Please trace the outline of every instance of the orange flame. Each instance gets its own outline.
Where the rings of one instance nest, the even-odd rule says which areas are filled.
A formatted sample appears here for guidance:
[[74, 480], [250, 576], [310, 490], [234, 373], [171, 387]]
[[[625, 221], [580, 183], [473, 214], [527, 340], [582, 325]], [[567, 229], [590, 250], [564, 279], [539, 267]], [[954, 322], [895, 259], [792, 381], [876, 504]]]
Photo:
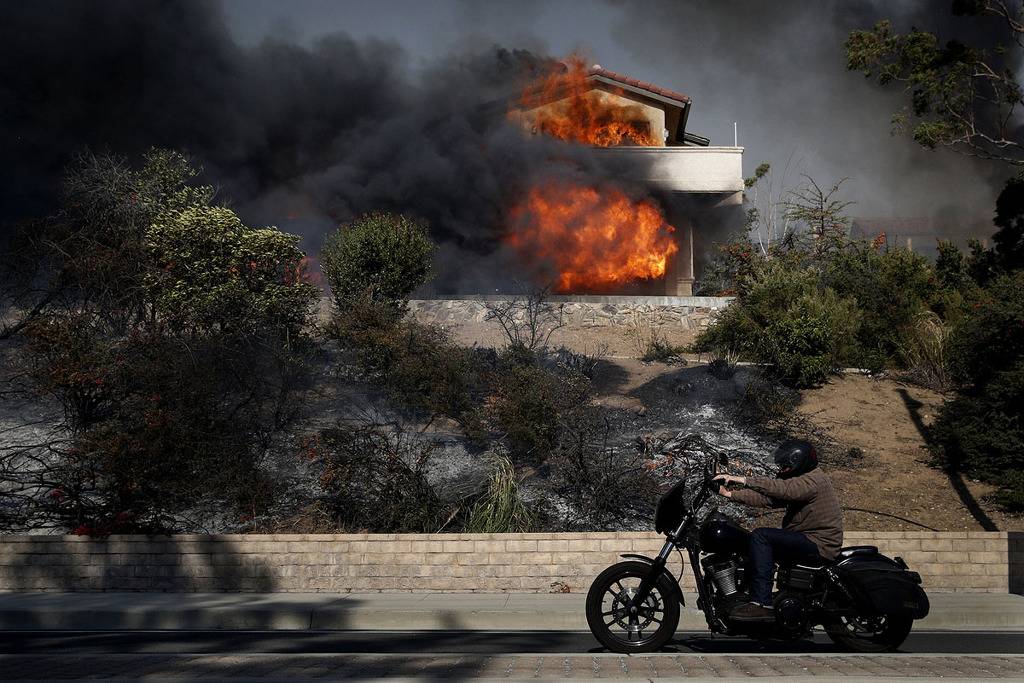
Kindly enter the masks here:
[[525, 90], [518, 103], [524, 111], [511, 113], [533, 123], [535, 130], [563, 140], [604, 147], [626, 144], [651, 146], [659, 144], [649, 129], [649, 124], [640, 107], [614, 104], [608, 101], [604, 92], [594, 89], [587, 79], [588, 71], [581, 58], [574, 55], [567, 60], [568, 71], [552, 74]]
[[553, 264], [558, 272], [557, 290], [561, 292], [602, 291], [639, 279], [651, 279], [665, 276], [668, 258], [679, 250], [671, 235], [675, 230], [666, 221], [660, 209], [650, 201], [636, 201], [614, 188], [597, 189], [568, 183], [557, 183], [533, 187], [523, 201], [511, 210], [514, 231], [505, 240], [522, 255], [531, 259], [540, 258]]

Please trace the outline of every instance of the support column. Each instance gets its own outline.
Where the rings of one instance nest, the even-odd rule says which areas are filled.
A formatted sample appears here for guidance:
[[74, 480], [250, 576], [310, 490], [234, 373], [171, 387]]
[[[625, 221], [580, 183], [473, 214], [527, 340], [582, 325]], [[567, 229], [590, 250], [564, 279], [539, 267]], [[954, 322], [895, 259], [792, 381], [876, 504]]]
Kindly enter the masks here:
[[689, 219], [685, 219], [676, 223], [676, 231], [674, 235], [678, 250], [669, 263], [666, 274], [666, 295], [673, 296], [692, 296], [694, 279], [693, 244], [693, 227]]

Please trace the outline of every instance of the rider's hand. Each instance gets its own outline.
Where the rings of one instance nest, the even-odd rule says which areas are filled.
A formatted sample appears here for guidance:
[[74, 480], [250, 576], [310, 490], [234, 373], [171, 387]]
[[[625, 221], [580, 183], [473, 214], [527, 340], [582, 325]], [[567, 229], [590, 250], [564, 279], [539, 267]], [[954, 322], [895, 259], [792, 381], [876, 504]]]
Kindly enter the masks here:
[[728, 498], [732, 498], [732, 492], [725, 487], [724, 485], [720, 485], [718, 493], [722, 496]]
[[726, 474], [719, 474], [714, 477], [712, 481], [720, 483], [720, 487], [725, 487], [732, 483], [743, 485], [747, 482], [745, 477]]

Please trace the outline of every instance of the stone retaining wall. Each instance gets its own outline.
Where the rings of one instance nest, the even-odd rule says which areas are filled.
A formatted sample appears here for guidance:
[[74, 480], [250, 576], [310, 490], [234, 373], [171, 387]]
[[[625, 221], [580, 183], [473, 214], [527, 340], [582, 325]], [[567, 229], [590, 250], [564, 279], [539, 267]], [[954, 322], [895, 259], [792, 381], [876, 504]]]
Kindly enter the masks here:
[[[681, 297], [576, 296], [572, 297], [550, 297], [549, 303], [558, 310], [567, 324], [582, 327], [622, 326], [639, 323], [652, 326], [671, 325], [687, 330], [697, 330], [706, 326], [715, 311], [725, 307], [731, 299], [722, 297]], [[513, 297], [480, 296], [461, 299], [427, 299], [410, 301], [410, 311], [420, 322], [444, 324], [483, 322], [487, 314], [489, 302], [508, 300]]]
[[[0, 536], [0, 591], [147, 591], [371, 592], [432, 591], [455, 592], [585, 592], [594, 576], [624, 553], [657, 554], [663, 538], [653, 533], [606, 533], [576, 534], [353, 534], [325, 535], [115, 536], [101, 541], [77, 536]], [[885, 554], [901, 556], [923, 576], [925, 588], [938, 592], [1023, 592], [1024, 533], [991, 532], [951, 533], [909, 532], [847, 533], [846, 544], [877, 544]], [[693, 590], [691, 573], [685, 572], [684, 589]], [[678, 559], [674, 555], [671, 568], [678, 570]]]

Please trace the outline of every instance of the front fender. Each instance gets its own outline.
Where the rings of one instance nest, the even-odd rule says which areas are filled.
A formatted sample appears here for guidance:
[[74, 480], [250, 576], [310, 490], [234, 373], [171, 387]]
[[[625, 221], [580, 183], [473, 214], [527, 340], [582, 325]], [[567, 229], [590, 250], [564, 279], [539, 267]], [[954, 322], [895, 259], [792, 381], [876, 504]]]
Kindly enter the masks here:
[[[669, 578], [674, 589], [675, 596], [679, 603], [685, 606], [685, 600], [678, 581], [669, 569], [666, 566], [661, 572]], [[621, 554], [620, 557], [624, 559], [631, 559], [638, 560], [653, 565], [655, 561], [653, 558], [638, 554]]]

